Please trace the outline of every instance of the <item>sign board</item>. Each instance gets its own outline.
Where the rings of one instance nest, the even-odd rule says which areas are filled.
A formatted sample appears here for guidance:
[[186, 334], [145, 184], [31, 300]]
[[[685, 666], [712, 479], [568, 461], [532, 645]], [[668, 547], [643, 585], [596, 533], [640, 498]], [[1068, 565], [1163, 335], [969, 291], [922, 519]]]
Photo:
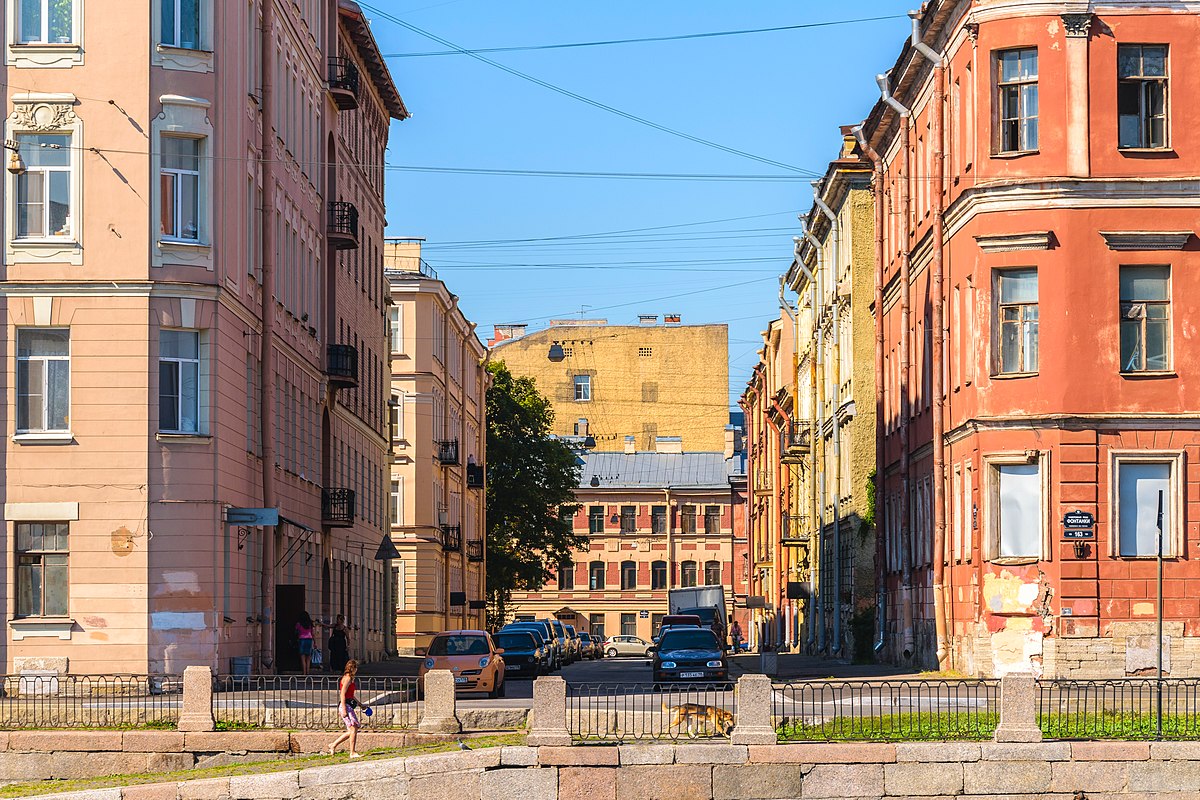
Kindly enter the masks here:
[[1062, 521], [1065, 528], [1090, 528], [1095, 526], [1095, 518], [1091, 513], [1077, 510], [1065, 514]]
[[749, 609], [758, 608], [765, 608], [765, 597], [761, 596], [749, 596], [746, 600], [745, 607]]
[[1067, 529], [1063, 531], [1063, 539], [1073, 540], [1094, 539], [1095, 537], [1095, 531], [1091, 529]]
[[649, 618], [649, 610], [641, 610], [637, 613], [640, 619], [645, 619]]
[[233, 525], [262, 526], [277, 526], [279, 522], [279, 510], [275, 508], [227, 508], [226, 513], [226, 523]]

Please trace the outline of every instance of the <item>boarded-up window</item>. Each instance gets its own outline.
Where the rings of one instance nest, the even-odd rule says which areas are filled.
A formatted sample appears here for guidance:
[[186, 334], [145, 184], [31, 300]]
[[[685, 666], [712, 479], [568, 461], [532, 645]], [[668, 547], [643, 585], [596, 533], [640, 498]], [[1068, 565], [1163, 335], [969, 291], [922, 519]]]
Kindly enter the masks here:
[[1041, 557], [1041, 527], [1042, 511], [1041, 478], [1038, 464], [1002, 464], [995, 467], [997, 474], [997, 537], [996, 555], [1001, 558]]
[[1171, 555], [1171, 495], [1170, 490], [1171, 462], [1127, 462], [1117, 462], [1120, 554], [1127, 557], [1154, 556], [1158, 553], [1160, 519], [1162, 528], [1162, 546], [1164, 555]]

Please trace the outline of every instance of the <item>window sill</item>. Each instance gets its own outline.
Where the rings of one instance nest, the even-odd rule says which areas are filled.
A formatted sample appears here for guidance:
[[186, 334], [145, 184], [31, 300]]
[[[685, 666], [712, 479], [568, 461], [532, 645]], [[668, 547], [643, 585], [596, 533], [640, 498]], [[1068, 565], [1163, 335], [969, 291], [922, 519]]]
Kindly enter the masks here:
[[155, 47], [153, 63], [164, 68], [198, 72], [209, 72], [213, 71], [214, 55], [212, 51], [168, 45], [159, 43]]
[[52, 444], [56, 445], [67, 444], [73, 444], [75, 440], [71, 431], [40, 431], [36, 432], [23, 432], [15, 434], [12, 438], [13, 442], [19, 444]]
[[9, 622], [14, 642], [28, 637], [33, 638], [37, 637], [54, 638], [69, 642], [75, 623], [74, 618], [60, 617], [24, 617], [12, 619]]
[[161, 249], [186, 249], [202, 250], [206, 251], [211, 250], [211, 245], [198, 240], [184, 239], [163, 238], [159, 240], [158, 244]]
[[1042, 558], [1035, 556], [1030, 556], [1026, 557], [998, 557], [989, 559], [989, 563], [1002, 566], [1015, 566], [1036, 564], [1040, 562]]
[[83, 64], [83, 48], [78, 42], [30, 42], [26, 43], [9, 43], [7, 63], [18, 68], [66, 68]]
[[[1152, 562], [1157, 561], [1157, 554], [1133, 555], [1122, 554], [1116, 557], [1121, 560], [1132, 561], [1148, 561]], [[1178, 561], [1180, 557], [1172, 553], [1163, 552], [1162, 558], [1166, 561]]]
[[1141, 370], [1139, 371], [1122, 371], [1119, 373], [1122, 378], [1135, 380], [1142, 379], [1152, 379], [1175, 378], [1179, 377], [1174, 370]]
[[995, 152], [991, 154], [991, 157], [997, 159], [1013, 159], [1036, 155], [1040, 155], [1040, 150], [1034, 149], [1035, 150], [1007, 151]]
[[1179, 156], [1174, 149], [1170, 147], [1134, 148], [1133, 147], [1125, 148], [1118, 147], [1118, 153], [1124, 156], [1139, 158], [1151, 158], [1155, 157], [1176, 158]]
[[212, 443], [212, 436], [207, 434], [176, 432], [156, 432], [156, 440], [163, 443], [208, 444]]
[[1017, 373], [996, 373], [991, 376], [993, 380], [1012, 380], [1030, 378], [1039, 376], [1039, 372], [1021, 372]]

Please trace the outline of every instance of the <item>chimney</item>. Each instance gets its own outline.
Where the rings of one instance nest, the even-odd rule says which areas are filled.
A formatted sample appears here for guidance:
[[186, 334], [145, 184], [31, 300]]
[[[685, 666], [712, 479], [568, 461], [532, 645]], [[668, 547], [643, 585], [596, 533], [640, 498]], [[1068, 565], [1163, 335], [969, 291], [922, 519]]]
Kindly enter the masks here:
[[527, 328], [527, 324], [504, 324], [500, 325], [495, 325], [493, 337], [489, 342], [489, 346], [507, 340], [520, 338], [524, 336]]
[[628, 435], [624, 437], [624, 450], [625, 454], [632, 454], [636, 453], [636, 438], [632, 435]]
[[664, 314], [664, 323], [668, 325], [677, 325], [681, 324], [681, 315], [676, 313], [674, 314]]
[[668, 436], [664, 437], [655, 437], [655, 444], [656, 452], [661, 453], [678, 454], [682, 454], [682, 441], [681, 437], [675, 436]]
[[643, 314], [639, 316], [639, 324], [643, 326], [653, 326], [658, 324], [658, 315], [649, 315]]
[[732, 458], [738, 451], [737, 431], [734, 425], [726, 425], [724, 431], [724, 458], [728, 460]]
[[574, 428], [575, 435], [587, 437], [589, 431], [589, 422], [587, 418], [579, 418]]

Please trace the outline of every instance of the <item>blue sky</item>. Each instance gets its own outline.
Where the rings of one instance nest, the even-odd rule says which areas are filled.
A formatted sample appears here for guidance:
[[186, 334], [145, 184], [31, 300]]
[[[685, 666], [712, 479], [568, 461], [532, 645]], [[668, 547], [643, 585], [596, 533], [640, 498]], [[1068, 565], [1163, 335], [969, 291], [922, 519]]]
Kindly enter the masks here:
[[[777, 312], [777, 276], [789, 266], [798, 212], [811, 204], [810, 177], [688, 141], [582, 103], [463, 55], [388, 58], [395, 79], [413, 117], [392, 127], [387, 163], [404, 166], [593, 172], [796, 176], [796, 180], [770, 182], [564, 178], [388, 171], [388, 235], [426, 237], [426, 255], [486, 340], [494, 323], [525, 322], [538, 329], [552, 317], [584, 314], [618, 323], [636, 322], [637, 314], [679, 312], [686, 323], [729, 322], [731, 402], [739, 395], [754, 363], [759, 331]], [[861, 121], [877, 97], [873, 76], [891, 66], [911, 24], [902, 15], [918, 1], [862, 0], [853, 4], [814, 2], [719, 2], [715, 0], [583, 3], [467, 0], [366, 0], [362, 2], [384, 54], [443, 52], [446, 48], [384, 18], [376, 8], [465, 48], [537, 45], [759, 28], [898, 15], [893, 19], [798, 30], [664, 42], [486, 54], [501, 64], [653, 122], [787, 165], [821, 172], [837, 150], [839, 125]], [[498, 240], [539, 239], [660, 227], [634, 234], [492, 244]]]

